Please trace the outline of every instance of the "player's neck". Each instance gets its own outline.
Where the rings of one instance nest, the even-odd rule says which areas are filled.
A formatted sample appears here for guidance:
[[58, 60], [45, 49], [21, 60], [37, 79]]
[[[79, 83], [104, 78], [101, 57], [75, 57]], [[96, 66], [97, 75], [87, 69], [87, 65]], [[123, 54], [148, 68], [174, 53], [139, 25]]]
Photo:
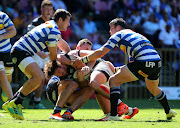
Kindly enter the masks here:
[[42, 14], [41, 16], [42, 18], [45, 22], [50, 20], [51, 19], [44, 17]]

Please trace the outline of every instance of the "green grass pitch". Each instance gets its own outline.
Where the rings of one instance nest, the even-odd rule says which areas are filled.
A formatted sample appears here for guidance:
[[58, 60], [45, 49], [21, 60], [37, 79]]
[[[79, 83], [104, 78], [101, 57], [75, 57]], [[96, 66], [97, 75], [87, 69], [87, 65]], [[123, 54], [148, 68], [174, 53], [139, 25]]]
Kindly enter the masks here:
[[[49, 120], [49, 115], [53, 112], [53, 108], [46, 109], [44, 110], [40, 110], [26, 109], [27, 106], [25, 104], [25, 109], [23, 109], [23, 113], [25, 118], [26, 119], [22, 121], [13, 119], [6, 111], [1, 109], [0, 113], [6, 116], [0, 118], [0, 128], [180, 128], [180, 108], [179, 104], [180, 101], [170, 101], [170, 104], [172, 107], [178, 114], [173, 120], [169, 121], [166, 120], [166, 115], [165, 117], [164, 111], [155, 100], [151, 100], [145, 99], [147, 100], [129, 100], [125, 101], [128, 105], [133, 107], [136, 106], [139, 108], [139, 113], [133, 117], [134, 118], [127, 120], [116, 121], [112, 121], [100, 122], [95, 120], [102, 118], [103, 114], [101, 110], [98, 106], [96, 101], [95, 100], [91, 100], [84, 106], [80, 109], [74, 112], [73, 115], [75, 119], [74, 121], [59, 121]], [[61, 111], [63, 112], [66, 110], [64, 109]], [[45, 102], [48, 104], [50, 103]]]

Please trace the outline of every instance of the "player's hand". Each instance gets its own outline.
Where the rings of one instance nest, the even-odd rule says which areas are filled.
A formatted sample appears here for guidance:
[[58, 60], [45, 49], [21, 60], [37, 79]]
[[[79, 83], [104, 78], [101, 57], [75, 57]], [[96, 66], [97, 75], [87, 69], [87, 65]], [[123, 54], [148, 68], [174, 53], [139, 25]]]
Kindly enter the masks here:
[[75, 63], [72, 64], [78, 69], [80, 69], [85, 66], [85, 64], [81, 62], [81, 58], [76, 56], [76, 60], [71, 60]]
[[77, 69], [77, 74], [76, 74], [79, 82], [85, 81], [84, 80], [84, 76], [85, 76], [83, 72], [82, 72], [80, 68], [78, 71]]
[[88, 66], [83, 66], [85, 67], [82, 67], [81, 71], [84, 76], [88, 74], [91, 70]]

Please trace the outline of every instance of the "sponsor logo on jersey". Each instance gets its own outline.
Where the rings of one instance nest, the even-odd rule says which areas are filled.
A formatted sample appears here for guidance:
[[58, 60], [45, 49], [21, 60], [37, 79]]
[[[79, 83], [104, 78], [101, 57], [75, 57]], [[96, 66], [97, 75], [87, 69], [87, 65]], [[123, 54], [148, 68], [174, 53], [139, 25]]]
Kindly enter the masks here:
[[0, 24], [0, 29], [3, 29], [4, 28], [3, 24]]
[[124, 45], [120, 45], [120, 49], [125, 53], [126, 53], [126, 46]]

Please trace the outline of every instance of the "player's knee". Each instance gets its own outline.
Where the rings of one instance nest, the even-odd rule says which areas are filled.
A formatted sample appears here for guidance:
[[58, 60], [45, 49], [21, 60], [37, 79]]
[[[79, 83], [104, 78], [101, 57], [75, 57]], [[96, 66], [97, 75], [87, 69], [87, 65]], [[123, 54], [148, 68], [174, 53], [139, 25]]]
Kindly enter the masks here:
[[115, 77], [110, 77], [109, 80], [109, 86], [112, 87], [116, 87], [121, 85], [122, 83], [119, 81], [118, 80], [118, 84]]
[[84, 92], [87, 96], [91, 96], [93, 92], [93, 91], [90, 87], [86, 87], [86, 90], [85, 88]]
[[71, 86], [71, 90], [72, 89], [75, 91], [78, 87], [79, 86], [77, 82], [73, 81], [72, 81], [70, 85]]
[[42, 74], [44, 73], [40, 73], [34, 77], [37, 81], [39, 83], [41, 83], [45, 78], [46, 77]]
[[89, 86], [95, 90], [96, 90], [97, 86], [95, 81], [90, 81]]

